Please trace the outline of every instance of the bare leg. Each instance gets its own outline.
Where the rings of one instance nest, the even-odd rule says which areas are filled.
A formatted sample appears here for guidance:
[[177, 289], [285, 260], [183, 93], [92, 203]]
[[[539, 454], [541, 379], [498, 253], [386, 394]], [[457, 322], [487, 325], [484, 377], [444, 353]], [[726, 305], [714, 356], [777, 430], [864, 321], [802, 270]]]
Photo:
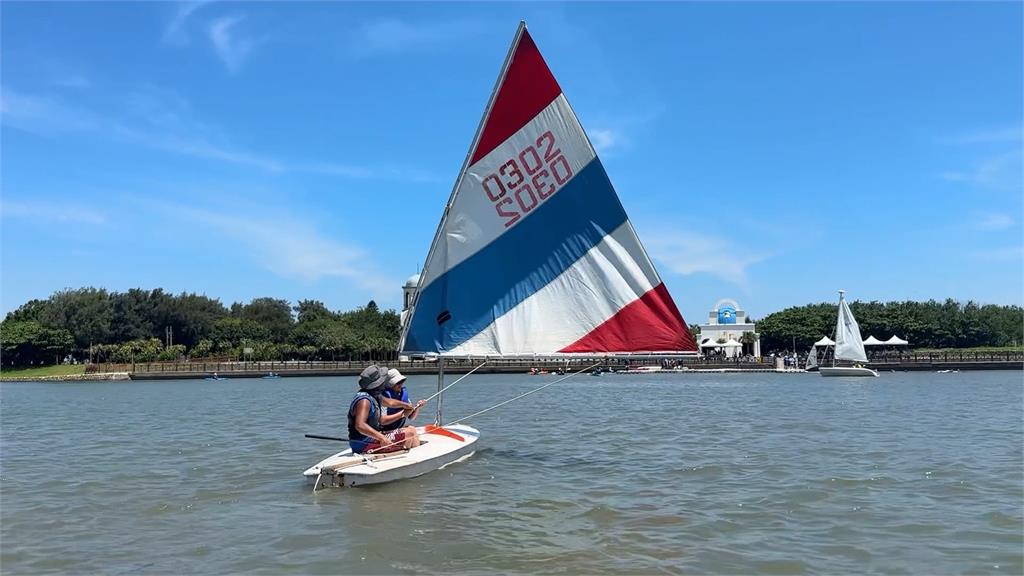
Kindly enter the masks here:
[[411, 426], [408, 426], [402, 429], [405, 434], [404, 445], [405, 449], [410, 449], [416, 447], [420, 445], [420, 441], [417, 433], [415, 427]]

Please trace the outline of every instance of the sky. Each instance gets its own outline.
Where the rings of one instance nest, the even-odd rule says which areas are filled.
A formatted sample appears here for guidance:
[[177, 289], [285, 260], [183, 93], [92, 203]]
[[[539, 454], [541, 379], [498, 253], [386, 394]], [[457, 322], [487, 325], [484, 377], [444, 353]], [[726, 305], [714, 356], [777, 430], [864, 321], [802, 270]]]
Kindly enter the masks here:
[[66, 287], [95, 286], [117, 291], [138, 287], [202, 293], [229, 303], [260, 297], [321, 300], [332, 309], [350, 309], [374, 299], [383, 307], [401, 307], [401, 286], [422, 264], [519, 20], [525, 18], [533, 37], [592, 140], [647, 251], [688, 323], [701, 323], [718, 300], [732, 297], [754, 319], [791, 306], [836, 300], [839, 288], [861, 301], [946, 299], [1020, 305], [1024, 299], [1024, 184], [1022, 180], [1022, 3], [1003, 3], [453, 3], [5, 3], [0, 4], [0, 307], [4, 313]]

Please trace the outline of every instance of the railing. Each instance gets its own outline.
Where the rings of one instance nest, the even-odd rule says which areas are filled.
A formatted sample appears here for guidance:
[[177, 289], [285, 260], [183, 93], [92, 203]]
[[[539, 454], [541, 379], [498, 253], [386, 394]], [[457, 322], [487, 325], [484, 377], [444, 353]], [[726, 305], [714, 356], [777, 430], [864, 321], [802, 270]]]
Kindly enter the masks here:
[[[298, 360], [294, 361], [205, 361], [130, 363], [100, 363], [87, 365], [87, 373], [108, 372], [131, 372], [140, 375], [178, 373], [228, 373], [239, 372], [256, 373], [310, 371], [347, 371], [360, 370], [373, 362], [368, 360], [341, 360], [335, 361]], [[1024, 351], [995, 352], [946, 351], [926, 353], [911, 352], [869, 354], [870, 363], [889, 363], [912, 364], [951, 362], [1024, 362]], [[775, 367], [775, 358], [767, 357], [728, 358], [695, 356], [669, 360], [660, 360], [656, 358], [609, 358], [601, 361], [602, 366], [617, 369], [642, 366], [686, 367]], [[487, 360], [489, 369], [527, 371], [531, 368], [552, 371], [560, 369], [577, 370], [588, 367], [600, 360], [582, 358], [554, 359], [508, 358]], [[380, 361], [390, 367], [416, 372], [434, 371], [437, 361], [418, 360], [400, 361]], [[451, 369], [465, 368], [479, 364], [483, 359], [445, 359], [445, 366]], [[828, 359], [819, 358], [819, 363], [830, 362]], [[799, 366], [803, 367], [804, 359], [800, 359]]]

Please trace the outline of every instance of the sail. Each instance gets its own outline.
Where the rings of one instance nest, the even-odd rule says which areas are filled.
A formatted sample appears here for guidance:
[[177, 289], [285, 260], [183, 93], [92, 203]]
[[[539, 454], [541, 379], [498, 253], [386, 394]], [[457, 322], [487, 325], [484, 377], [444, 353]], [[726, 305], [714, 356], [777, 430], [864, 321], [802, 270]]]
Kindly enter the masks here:
[[527, 30], [521, 23], [428, 254], [399, 348], [404, 353], [434, 352], [450, 356], [557, 354], [561, 353], [694, 352], [697, 346], [682, 317], [639, 240], [592, 145]]
[[858, 325], [849, 307], [846, 302], [842, 292], [840, 292], [839, 310], [836, 329], [835, 358], [861, 362], [868, 362]]
[[817, 351], [815, 346], [812, 346], [808, 354], [805, 366], [805, 369], [809, 369], [818, 366], [817, 357]]

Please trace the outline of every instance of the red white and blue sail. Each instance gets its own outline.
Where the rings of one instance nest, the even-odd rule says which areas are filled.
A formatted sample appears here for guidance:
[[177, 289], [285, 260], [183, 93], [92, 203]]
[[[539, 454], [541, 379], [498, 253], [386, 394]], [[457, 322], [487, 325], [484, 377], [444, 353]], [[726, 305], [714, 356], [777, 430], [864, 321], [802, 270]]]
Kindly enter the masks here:
[[403, 332], [402, 353], [437, 353], [448, 356], [518, 356], [533, 355], [691, 352], [697, 349], [692, 335], [639, 240], [592, 145], [528, 32], [521, 23], [495, 90], [433, 242]]

